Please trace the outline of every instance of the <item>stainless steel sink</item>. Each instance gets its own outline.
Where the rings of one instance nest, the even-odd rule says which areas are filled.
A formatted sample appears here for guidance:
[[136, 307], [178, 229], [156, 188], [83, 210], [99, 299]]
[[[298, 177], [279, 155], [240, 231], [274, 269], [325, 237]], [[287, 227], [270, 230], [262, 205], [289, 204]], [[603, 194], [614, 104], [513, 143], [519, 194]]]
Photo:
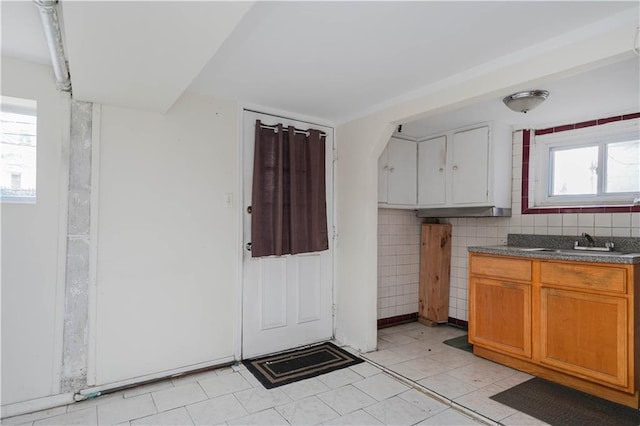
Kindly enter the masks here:
[[617, 256], [634, 255], [638, 255], [637, 253], [614, 251], [586, 251], [570, 249], [539, 248], [522, 248], [521, 251], [537, 252], [541, 252], [562, 254], [584, 256]]

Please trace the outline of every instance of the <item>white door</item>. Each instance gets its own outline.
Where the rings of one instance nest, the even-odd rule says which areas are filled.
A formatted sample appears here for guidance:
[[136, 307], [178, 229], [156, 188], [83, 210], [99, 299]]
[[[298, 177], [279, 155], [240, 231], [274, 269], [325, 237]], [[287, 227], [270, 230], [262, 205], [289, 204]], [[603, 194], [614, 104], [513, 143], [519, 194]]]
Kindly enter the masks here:
[[[243, 310], [242, 357], [246, 358], [279, 351], [332, 338], [333, 332], [333, 129], [248, 111], [243, 111], [243, 236], [244, 244], [243, 269]], [[251, 239], [251, 216], [247, 209], [251, 204], [255, 125], [257, 119], [266, 125], [282, 124], [304, 130], [312, 128], [326, 132], [326, 154], [327, 222], [329, 234], [329, 250], [303, 254], [252, 258], [247, 246]]]

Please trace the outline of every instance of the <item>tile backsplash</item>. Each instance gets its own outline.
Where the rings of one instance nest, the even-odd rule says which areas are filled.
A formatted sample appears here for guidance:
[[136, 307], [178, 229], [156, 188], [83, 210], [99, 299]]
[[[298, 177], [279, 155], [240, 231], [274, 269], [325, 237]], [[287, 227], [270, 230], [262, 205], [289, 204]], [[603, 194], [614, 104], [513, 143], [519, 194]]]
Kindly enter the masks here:
[[415, 210], [378, 209], [378, 297], [377, 318], [380, 319], [418, 312], [419, 253], [420, 249], [420, 227], [422, 220], [416, 217]]
[[[506, 245], [508, 234], [525, 234], [578, 236], [585, 232], [597, 237], [640, 237], [640, 213], [579, 213], [557, 214], [521, 214], [522, 136], [522, 131], [513, 134], [512, 217], [500, 218], [453, 218], [440, 221], [452, 224], [452, 256], [449, 310], [449, 316], [464, 321], [468, 320], [467, 299], [467, 247], [481, 245]], [[421, 220], [415, 217], [414, 211], [379, 209], [378, 249], [379, 253], [378, 278], [378, 318], [385, 318], [418, 311], [418, 287], [420, 226]], [[406, 272], [407, 268], [397, 269], [397, 263], [388, 269], [384, 269], [388, 262], [392, 262], [391, 253], [397, 258], [397, 247], [402, 247], [402, 253], [414, 253], [412, 258], [402, 259], [403, 262], [411, 260], [409, 271], [415, 266], [415, 275]], [[404, 282], [410, 278], [415, 287], [398, 289], [399, 282]], [[406, 233], [395, 234], [395, 229]], [[399, 291], [403, 292], [402, 297], [398, 298]], [[404, 273], [400, 279], [400, 269]], [[414, 310], [408, 310], [412, 305]]]

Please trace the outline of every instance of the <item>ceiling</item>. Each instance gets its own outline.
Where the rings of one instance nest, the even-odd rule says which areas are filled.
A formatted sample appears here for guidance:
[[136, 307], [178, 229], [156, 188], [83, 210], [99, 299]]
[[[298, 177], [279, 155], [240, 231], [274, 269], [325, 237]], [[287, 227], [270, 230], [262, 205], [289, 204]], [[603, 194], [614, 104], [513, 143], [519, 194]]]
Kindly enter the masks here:
[[[618, 19], [639, 19], [639, 3], [626, 1], [510, 2], [459, 1], [389, 2], [270, 2], [74, 1], [60, 0], [64, 35], [75, 99], [153, 111], [166, 112], [184, 91], [232, 99], [311, 117], [338, 124], [411, 97], [456, 76], [468, 75], [496, 61], [537, 48], [540, 52], [562, 42], [562, 37], [596, 32], [602, 22]], [[626, 88], [637, 88], [638, 64], [632, 60], [592, 71], [594, 76], [554, 82], [541, 87], [552, 92], [548, 101], [525, 118], [517, 114], [503, 119], [514, 124], [526, 124], [528, 120], [551, 121], [558, 117], [549, 111], [579, 114], [586, 98], [575, 98], [587, 88], [597, 87], [606, 94], [596, 96], [601, 105], [604, 97], [619, 101]], [[49, 62], [36, 6], [31, 1], [2, 1], [2, 54], [37, 62]], [[449, 117], [405, 126], [405, 132], [422, 135], [435, 129], [435, 121], [455, 123], [463, 117], [497, 117], [506, 109], [497, 99]], [[621, 75], [604, 91], [599, 82], [611, 72]], [[629, 107], [616, 102], [616, 109]]]

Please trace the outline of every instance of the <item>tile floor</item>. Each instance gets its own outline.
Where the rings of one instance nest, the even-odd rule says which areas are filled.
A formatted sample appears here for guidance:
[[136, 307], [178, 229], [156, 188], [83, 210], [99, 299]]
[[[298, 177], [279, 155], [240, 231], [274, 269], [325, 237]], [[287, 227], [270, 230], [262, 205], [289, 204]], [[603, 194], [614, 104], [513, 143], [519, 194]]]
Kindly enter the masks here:
[[469, 353], [441, 344], [443, 340], [461, 335], [464, 331], [448, 326], [426, 327], [418, 323], [411, 323], [378, 331], [378, 351], [359, 355], [371, 361], [348, 368], [273, 389], [267, 390], [241, 365], [142, 386], [66, 406], [1, 420], [3, 425], [249, 425], [309, 425], [314, 424], [337, 425], [474, 425], [478, 424], [539, 425], [544, 423], [489, 399], [492, 395], [526, 380], [531, 376], [476, 357]]

